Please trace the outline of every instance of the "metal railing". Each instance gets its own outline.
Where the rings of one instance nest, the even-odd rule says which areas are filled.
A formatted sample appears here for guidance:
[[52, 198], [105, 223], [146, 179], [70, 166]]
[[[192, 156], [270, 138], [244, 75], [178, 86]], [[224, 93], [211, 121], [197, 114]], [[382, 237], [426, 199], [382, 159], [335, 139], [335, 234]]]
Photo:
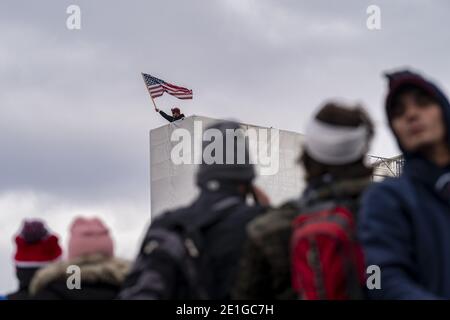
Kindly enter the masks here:
[[369, 163], [374, 167], [374, 177], [380, 177], [384, 178], [389, 177], [397, 177], [401, 175], [403, 168], [404, 164], [404, 160], [402, 156], [398, 156], [391, 158], [386, 158], [377, 156], [369, 155], [368, 158]]

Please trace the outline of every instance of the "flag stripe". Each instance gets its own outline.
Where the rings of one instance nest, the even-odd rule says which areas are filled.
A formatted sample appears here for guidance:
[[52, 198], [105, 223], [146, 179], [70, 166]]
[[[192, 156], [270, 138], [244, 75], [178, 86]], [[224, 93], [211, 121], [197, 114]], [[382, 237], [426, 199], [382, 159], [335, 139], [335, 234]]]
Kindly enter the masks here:
[[152, 93], [155, 93], [164, 92], [164, 89], [162, 88], [156, 88], [148, 90]]
[[142, 73], [143, 78], [147, 88], [152, 98], [162, 96], [164, 92], [165, 92], [180, 99], [193, 99], [193, 91], [189, 89], [182, 87], [177, 86], [166, 82], [160, 79], [156, 78], [144, 73]]
[[167, 86], [167, 87], [177, 90], [190, 91], [192, 91], [186, 88], [181, 87], [173, 85], [169, 83], [164, 83], [163, 86]]
[[168, 91], [169, 93], [169, 91], [172, 92], [176, 92], [191, 93], [191, 90], [187, 90], [175, 89], [168, 87], [164, 84], [161, 86]]

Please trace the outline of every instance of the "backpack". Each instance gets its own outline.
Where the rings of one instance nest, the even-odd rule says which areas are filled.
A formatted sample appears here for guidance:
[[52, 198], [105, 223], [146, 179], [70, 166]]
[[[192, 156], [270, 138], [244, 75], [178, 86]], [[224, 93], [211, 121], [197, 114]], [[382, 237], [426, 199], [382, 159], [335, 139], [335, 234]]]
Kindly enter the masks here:
[[292, 287], [300, 299], [313, 300], [332, 300], [363, 299], [363, 284], [365, 280], [365, 269], [362, 248], [356, 238], [356, 229], [354, 216], [348, 209], [342, 206], [333, 206], [332, 208], [300, 215], [293, 220], [291, 242], [291, 273]]
[[174, 299], [204, 300], [208, 299], [208, 285], [207, 281], [210, 277], [209, 254], [205, 251], [204, 233], [207, 229], [219, 222], [231, 212], [233, 208], [243, 202], [238, 198], [226, 198], [221, 207], [213, 206], [210, 212], [199, 212], [203, 218], [192, 222], [192, 210], [199, 210], [193, 206], [164, 214], [151, 225], [146, 235], [137, 258], [131, 271], [124, 284], [123, 289], [118, 297], [122, 299], [161, 299], [165, 300]]

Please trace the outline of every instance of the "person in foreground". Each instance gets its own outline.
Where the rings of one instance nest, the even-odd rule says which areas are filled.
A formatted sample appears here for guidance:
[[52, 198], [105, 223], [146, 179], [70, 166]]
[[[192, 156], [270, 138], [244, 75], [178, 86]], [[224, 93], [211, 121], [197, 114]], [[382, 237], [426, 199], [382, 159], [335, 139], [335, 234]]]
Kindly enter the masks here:
[[[164, 213], [151, 223], [131, 272], [124, 284], [119, 297], [123, 299], [156, 299], [160, 300], [175, 299], [230, 299], [230, 291], [235, 279], [238, 261], [245, 238], [245, 228], [248, 222], [260, 214], [264, 209], [261, 204], [268, 204], [268, 199], [253, 184], [256, 175], [254, 165], [250, 163], [246, 137], [240, 134], [234, 135], [240, 128], [238, 123], [226, 121], [217, 123], [207, 129], [221, 136], [215, 139], [223, 139], [220, 147], [215, 150], [216, 156], [222, 161], [210, 163], [203, 161], [198, 170], [196, 178], [200, 193], [197, 199], [188, 206]], [[234, 155], [234, 163], [229, 163], [224, 161], [231, 151]], [[228, 148], [227, 139], [234, 139], [234, 151]], [[246, 202], [251, 194], [258, 200], [252, 203]], [[236, 162], [243, 154], [246, 159], [244, 163]], [[245, 145], [244, 151], [235, 148], [239, 145]], [[203, 149], [206, 153], [208, 145], [205, 141]], [[238, 156], [238, 152], [245, 152]]]
[[[314, 118], [310, 120], [305, 136], [305, 140], [300, 160], [305, 170], [306, 180], [306, 187], [301, 197], [269, 211], [252, 221], [247, 228], [248, 238], [241, 260], [239, 275], [234, 290], [234, 299], [322, 299], [326, 300], [343, 299], [361, 299], [363, 295], [361, 282], [362, 278], [363, 261], [360, 245], [354, 241], [356, 231], [354, 227], [361, 195], [371, 181], [372, 169], [365, 163], [365, 157], [374, 134], [373, 125], [369, 117], [362, 107], [345, 105], [337, 102], [330, 102], [322, 106]], [[340, 265], [354, 266], [354, 271], [339, 269]], [[314, 256], [322, 258], [314, 264], [306, 260]], [[341, 219], [346, 224], [345, 229], [338, 223]], [[314, 279], [323, 279], [320, 283]]]
[[364, 197], [360, 214], [359, 237], [364, 247], [367, 265], [379, 265], [381, 273], [381, 290], [368, 290], [369, 297], [375, 299], [450, 299], [450, 148], [450, 104], [443, 91], [436, 85], [419, 74], [406, 70], [387, 74], [389, 88], [385, 104], [387, 117], [391, 128], [403, 153], [405, 164], [401, 177], [386, 180], [373, 186]]

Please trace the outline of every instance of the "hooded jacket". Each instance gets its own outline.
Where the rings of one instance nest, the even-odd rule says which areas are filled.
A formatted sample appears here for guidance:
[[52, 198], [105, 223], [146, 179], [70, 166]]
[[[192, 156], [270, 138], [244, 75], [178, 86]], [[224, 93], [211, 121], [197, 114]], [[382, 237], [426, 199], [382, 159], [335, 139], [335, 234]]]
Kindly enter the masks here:
[[[40, 300], [110, 300], [116, 298], [122, 284], [129, 270], [130, 265], [127, 261], [116, 258], [111, 258], [98, 254], [94, 254], [67, 261], [62, 261], [51, 264], [37, 272], [33, 278], [29, 287], [29, 292], [31, 299]], [[69, 289], [67, 284], [73, 282], [69, 278], [73, 273], [68, 273], [69, 268], [73, 266], [79, 267], [80, 275], [80, 288]]]
[[[381, 289], [368, 290], [369, 297], [376, 299], [450, 299], [450, 166], [440, 168], [420, 154], [408, 152], [398, 143], [404, 154], [405, 164], [401, 177], [388, 179], [372, 186], [364, 196], [360, 214], [359, 227], [359, 237], [364, 247], [367, 265], [378, 265], [381, 271]], [[447, 142], [450, 143], [450, 105], [443, 92], [435, 85], [418, 74], [407, 71], [403, 71], [388, 76], [390, 80], [390, 89], [385, 103], [388, 109], [393, 98], [400, 88], [405, 85], [417, 86], [435, 98], [442, 108], [442, 112], [447, 129]]]

